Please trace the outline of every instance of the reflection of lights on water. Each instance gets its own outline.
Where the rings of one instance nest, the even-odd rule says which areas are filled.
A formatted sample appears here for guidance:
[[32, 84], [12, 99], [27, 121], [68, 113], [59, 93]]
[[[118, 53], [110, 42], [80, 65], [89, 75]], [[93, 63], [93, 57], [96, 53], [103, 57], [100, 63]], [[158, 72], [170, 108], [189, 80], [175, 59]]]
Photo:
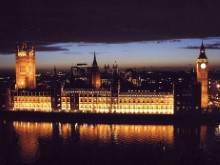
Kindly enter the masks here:
[[173, 142], [173, 134], [174, 132], [173, 125], [163, 126], [165, 125], [160, 125], [156, 126], [152, 125], [119, 125], [98, 124], [92, 126], [94, 127], [83, 125], [80, 126], [79, 129], [80, 138], [82, 142], [92, 141], [96, 141], [98, 139], [103, 142], [109, 142], [113, 140], [114, 143], [117, 144], [121, 141], [129, 143], [132, 142], [141, 142], [139, 143], [146, 142], [151, 142], [155, 141], [156, 142], [163, 141], [167, 144], [172, 144]]
[[219, 134], [220, 136], [220, 125], [218, 125], [218, 128], [217, 126], [215, 130], [216, 134]]
[[59, 135], [62, 135], [61, 123], [60, 122], [58, 123]]
[[119, 126], [118, 125], [114, 125], [112, 126], [113, 130], [112, 128], [111, 132], [113, 135], [113, 139], [115, 144], [119, 144], [118, 133]]
[[21, 149], [21, 153], [24, 157], [28, 159], [31, 158], [32, 155], [35, 155], [38, 149], [39, 145], [38, 143], [39, 143], [38, 139], [43, 137], [47, 137], [47, 138], [52, 136], [52, 131], [53, 131], [52, 127], [52, 123], [40, 122], [39, 123], [35, 122], [24, 122], [14, 121], [13, 124], [14, 129], [19, 138], [18, 143], [18, 144]]
[[[106, 143], [112, 141], [116, 144], [120, 144], [120, 141], [124, 141], [129, 143], [134, 141], [141, 142], [149, 142], [154, 141], [158, 142], [160, 141], [164, 141], [168, 144], [173, 144], [173, 125], [166, 126], [162, 125], [154, 126], [156, 125], [119, 125], [97, 124], [84, 124], [80, 125], [77, 123], [73, 124], [56, 122], [56, 128], [58, 129], [57, 134], [64, 139], [68, 139], [71, 135], [72, 129], [76, 129], [73, 131], [79, 133], [82, 142], [99, 140]], [[16, 132], [23, 137], [28, 136], [34, 138], [38, 138], [42, 136], [51, 136], [53, 131], [53, 123], [19, 122], [13, 122], [13, 126], [15, 127]], [[220, 131], [220, 125], [216, 128], [218, 128], [218, 134]]]
[[78, 128], [78, 123], [75, 123], [75, 127], [74, 125], [75, 128], [75, 132]]

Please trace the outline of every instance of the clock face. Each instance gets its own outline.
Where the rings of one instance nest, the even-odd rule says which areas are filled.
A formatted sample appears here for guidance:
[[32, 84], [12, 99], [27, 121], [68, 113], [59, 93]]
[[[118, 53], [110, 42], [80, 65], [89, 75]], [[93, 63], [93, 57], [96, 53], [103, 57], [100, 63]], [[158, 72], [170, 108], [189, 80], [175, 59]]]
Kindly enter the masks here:
[[206, 64], [204, 63], [203, 63], [199, 66], [203, 69], [207, 68], [206, 67]]

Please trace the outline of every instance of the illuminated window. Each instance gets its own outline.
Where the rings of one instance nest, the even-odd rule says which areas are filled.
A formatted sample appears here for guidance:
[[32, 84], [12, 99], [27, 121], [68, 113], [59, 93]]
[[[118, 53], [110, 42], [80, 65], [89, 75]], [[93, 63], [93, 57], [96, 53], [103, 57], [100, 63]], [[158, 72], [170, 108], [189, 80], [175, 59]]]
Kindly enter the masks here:
[[26, 70], [26, 66], [20, 66], [20, 72], [25, 72]]

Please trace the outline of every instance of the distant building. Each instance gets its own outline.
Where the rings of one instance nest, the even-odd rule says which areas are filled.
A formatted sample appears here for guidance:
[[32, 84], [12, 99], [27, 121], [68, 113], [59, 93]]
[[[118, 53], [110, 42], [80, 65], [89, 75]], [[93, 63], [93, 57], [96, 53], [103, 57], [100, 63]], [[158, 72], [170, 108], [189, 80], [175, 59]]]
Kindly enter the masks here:
[[39, 92], [33, 91], [35, 92], [27, 91], [18, 91], [20, 92], [15, 92], [13, 96], [13, 106], [12, 110], [17, 111], [37, 111], [49, 112], [52, 111], [51, 102], [51, 97], [50, 93], [46, 92]]
[[191, 72], [179, 72], [176, 76], [176, 78], [174, 84], [174, 99], [175, 99], [174, 103], [175, 114], [191, 114], [200, 113], [201, 111], [201, 83], [197, 82], [196, 79], [196, 73], [193, 69], [189, 71]]
[[35, 49], [34, 44], [32, 44], [24, 42], [25, 43], [20, 44], [17, 46], [16, 57], [16, 89], [35, 89], [36, 87], [36, 73], [35, 54]]
[[11, 107], [12, 103], [11, 105], [12, 100], [10, 87], [6, 86], [1, 86], [3, 84], [0, 84], [0, 106], [0, 110], [7, 110], [11, 109]]
[[210, 96], [209, 100], [210, 98], [210, 104], [211, 102], [210, 107], [213, 108], [220, 108], [220, 80], [218, 80], [218, 78], [214, 80], [211, 80], [210, 83], [210, 88], [209, 92]]
[[[143, 114], [174, 114], [174, 98], [173, 93], [168, 92], [160, 93], [141, 91], [131, 91], [115, 94], [108, 90], [78, 89], [70, 89], [65, 91], [66, 95], [62, 97], [62, 110], [69, 110], [67, 111], [76, 110], [81, 112], [104, 113], [112, 113]], [[79, 105], [77, 109], [71, 109], [72, 105], [71, 100], [71, 94], [78, 94], [78, 100], [77, 104]]]
[[117, 113], [129, 113], [148, 114], [174, 114], [174, 98], [173, 93], [169, 92], [155, 92], [137, 91], [127, 91], [129, 92], [124, 92], [119, 94], [117, 99], [118, 99], [117, 109], [114, 111]]
[[205, 53], [205, 48], [203, 44], [203, 42], [200, 49], [200, 53], [199, 56], [197, 60], [197, 64], [196, 68], [197, 72], [197, 80], [200, 84], [201, 82], [201, 108], [208, 108], [208, 60]]
[[72, 66], [71, 69], [71, 73], [75, 76], [80, 78], [85, 77], [87, 77], [88, 76], [89, 68], [87, 64], [85, 63], [77, 63], [76, 66]]
[[54, 72], [53, 76], [51, 80], [51, 86], [50, 90], [51, 96], [51, 102], [53, 111], [59, 111], [61, 108], [61, 81], [57, 74], [56, 67], [54, 67]]
[[176, 83], [174, 87], [174, 94], [175, 104], [174, 108], [175, 110], [175, 114], [193, 114], [200, 113], [201, 111], [201, 84], [199, 83], [187, 82], [189, 83], [180, 82], [178, 83]]
[[91, 83], [93, 88], [100, 88], [101, 86], [101, 79], [98, 64], [97, 66], [96, 56], [94, 52], [94, 56], [93, 63], [91, 69]]

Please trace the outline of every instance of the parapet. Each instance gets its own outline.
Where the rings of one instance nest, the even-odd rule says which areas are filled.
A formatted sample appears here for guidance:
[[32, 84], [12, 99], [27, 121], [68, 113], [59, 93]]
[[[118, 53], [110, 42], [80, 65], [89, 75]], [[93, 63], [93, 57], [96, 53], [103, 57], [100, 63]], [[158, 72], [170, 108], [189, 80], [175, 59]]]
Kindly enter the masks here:
[[17, 46], [17, 51], [16, 56], [22, 57], [29, 56], [35, 56], [35, 47], [34, 43], [26, 42], [21, 42], [23, 43], [18, 43]]

